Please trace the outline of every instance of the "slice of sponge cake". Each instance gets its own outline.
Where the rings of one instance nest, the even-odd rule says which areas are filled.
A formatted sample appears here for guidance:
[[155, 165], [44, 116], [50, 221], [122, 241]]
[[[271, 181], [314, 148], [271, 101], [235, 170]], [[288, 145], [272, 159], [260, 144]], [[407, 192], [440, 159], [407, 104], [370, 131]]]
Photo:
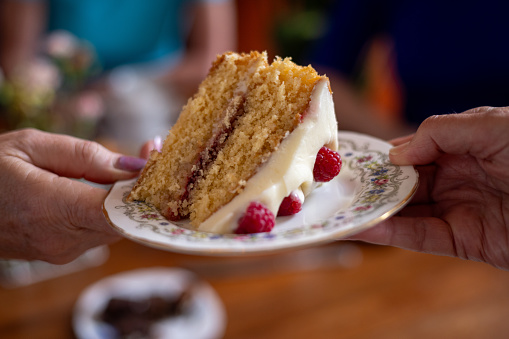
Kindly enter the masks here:
[[[191, 98], [183, 109], [177, 123], [173, 126], [164, 142], [161, 153], [153, 151], [147, 164], [130, 194], [129, 199], [145, 201], [156, 206], [167, 219], [176, 220], [189, 217], [192, 225], [202, 230], [223, 233], [236, 232], [237, 224], [251, 201], [257, 201], [275, 216], [283, 199], [298, 190], [302, 199], [311, 189], [313, 180], [312, 173], [316, 157], [322, 145], [334, 150], [337, 146], [337, 127], [328, 80], [325, 76], [319, 76], [311, 66], [304, 67], [296, 65], [289, 59], [277, 58], [269, 65], [266, 53], [239, 54], [229, 52], [218, 57], [195, 95]], [[296, 180], [289, 177], [302, 177], [300, 167], [296, 165], [294, 157], [304, 157], [308, 174], [303, 178]], [[275, 166], [269, 164], [278, 152], [285, 152], [284, 161]], [[300, 134], [293, 143], [286, 141], [297, 128]], [[236, 198], [235, 211], [229, 211], [225, 207]], [[249, 181], [258, 176], [256, 188], [249, 187]], [[265, 177], [259, 178], [265, 167]]]

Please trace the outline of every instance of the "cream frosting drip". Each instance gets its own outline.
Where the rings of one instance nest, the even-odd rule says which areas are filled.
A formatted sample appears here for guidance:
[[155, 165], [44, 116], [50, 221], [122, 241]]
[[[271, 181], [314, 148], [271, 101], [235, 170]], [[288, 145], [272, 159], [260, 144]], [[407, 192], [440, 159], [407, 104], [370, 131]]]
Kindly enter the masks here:
[[302, 121], [281, 143], [278, 149], [263, 166], [246, 184], [245, 189], [229, 203], [221, 208], [207, 219], [198, 227], [199, 231], [218, 233], [233, 233], [237, 227], [237, 223], [249, 204], [253, 201], [261, 202], [266, 206], [276, 215], [282, 200], [293, 191], [302, 191], [299, 195], [302, 199], [310, 193], [316, 184], [313, 179], [313, 169], [316, 157], [321, 147], [325, 145], [333, 150], [337, 150], [337, 124], [332, 97], [329, 88], [329, 83], [326, 78], [322, 78], [316, 83], [311, 95], [310, 103]]

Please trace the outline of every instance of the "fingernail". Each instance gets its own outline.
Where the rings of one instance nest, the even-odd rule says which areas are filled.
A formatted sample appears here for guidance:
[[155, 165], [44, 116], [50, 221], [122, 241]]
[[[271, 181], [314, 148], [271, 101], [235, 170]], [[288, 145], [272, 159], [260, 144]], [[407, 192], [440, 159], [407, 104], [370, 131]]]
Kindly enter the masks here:
[[162, 138], [158, 135], [154, 137], [153, 141], [154, 145], [154, 149], [161, 153], [162, 149]]
[[408, 146], [410, 142], [409, 141], [407, 142], [402, 144], [394, 147], [389, 150], [389, 154], [393, 156], [399, 155], [400, 154], [405, 151], [405, 150]]
[[115, 168], [117, 169], [129, 171], [137, 171], [142, 170], [146, 163], [145, 159], [129, 156], [122, 156], [120, 157], [119, 157], [114, 165]]

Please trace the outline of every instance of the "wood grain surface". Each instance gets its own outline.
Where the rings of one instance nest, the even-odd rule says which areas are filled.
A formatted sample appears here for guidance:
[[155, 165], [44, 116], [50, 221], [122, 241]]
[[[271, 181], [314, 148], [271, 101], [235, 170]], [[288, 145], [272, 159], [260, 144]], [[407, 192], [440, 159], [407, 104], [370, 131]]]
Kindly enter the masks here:
[[0, 338], [74, 338], [71, 320], [74, 305], [81, 292], [92, 283], [113, 274], [138, 268], [156, 266], [185, 268], [194, 272], [214, 287], [224, 304], [228, 317], [225, 338], [314, 338], [509, 338], [509, 272], [498, 270], [485, 264], [412, 252], [399, 249], [351, 242], [340, 242], [313, 248], [277, 254], [244, 258], [191, 256], [165, 252], [143, 246], [127, 240], [123, 240], [110, 247], [109, 258], [104, 264], [24, 287], [0, 289]]

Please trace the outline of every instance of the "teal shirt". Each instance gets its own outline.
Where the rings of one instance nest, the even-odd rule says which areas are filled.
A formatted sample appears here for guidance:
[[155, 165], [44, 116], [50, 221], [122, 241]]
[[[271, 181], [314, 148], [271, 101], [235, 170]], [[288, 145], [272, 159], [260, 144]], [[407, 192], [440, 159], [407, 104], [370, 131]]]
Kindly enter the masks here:
[[48, 30], [67, 30], [79, 38], [88, 41], [95, 49], [99, 61], [103, 69], [107, 70], [121, 65], [147, 62], [167, 58], [174, 58], [182, 53], [191, 19], [185, 8], [198, 0], [48, 0], [49, 10]]

